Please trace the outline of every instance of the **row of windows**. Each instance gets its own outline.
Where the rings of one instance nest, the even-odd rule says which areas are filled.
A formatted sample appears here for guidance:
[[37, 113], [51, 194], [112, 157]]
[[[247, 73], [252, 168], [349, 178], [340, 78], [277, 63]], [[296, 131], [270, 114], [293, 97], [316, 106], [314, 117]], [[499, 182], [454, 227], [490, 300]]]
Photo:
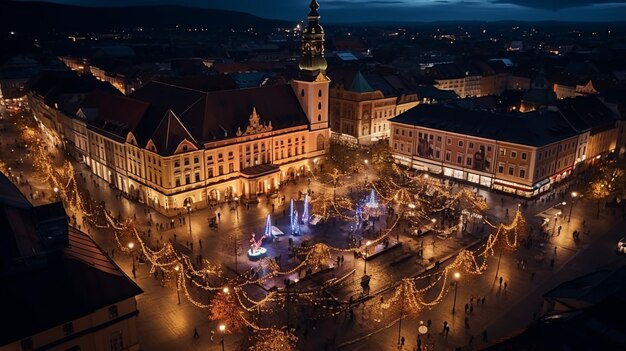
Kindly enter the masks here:
[[[511, 150], [510, 155], [510, 157], [514, 159], [517, 158], [518, 151]], [[500, 148], [500, 155], [502, 156], [506, 156], [507, 152], [507, 150], [503, 148]], [[522, 152], [521, 155], [520, 154], [522, 160], [527, 160], [527, 154], [526, 152]]]
[[[184, 158], [183, 161], [184, 166], [189, 166], [190, 164], [190, 158]], [[180, 167], [180, 160], [174, 160], [174, 168], [176, 168]], [[193, 162], [194, 164], [198, 164], [199, 162], [199, 158], [198, 156], [194, 156], [193, 158]], [[230, 154], [232, 155], [232, 151]], [[159, 160], [159, 164], [160, 166], [160, 162]]]
[[[507, 174], [510, 176], [516, 176], [520, 177], [521, 178], [525, 178], [526, 176], [526, 170], [523, 168], [519, 168], [518, 176], [515, 173], [516, 166], [510, 166], [509, 165]], [[505, 165], [501, 162], [498, 166], [498, 173], [503, 174], [505, 170]]]
[[[434, 140], [435, 135], [426, 133], [418, 132], [418, 138], [421, 140], [422, 139]], [[405, 136], [408, 134], [408, 137], [412, 138], [413, 134], [411, 130], [405, 135], [405, 130], [397, 129], [395, 130], [395, 134]], [[468, 143], [469, 149], [474, 149], [475, 145], [472, 141]], [[459, 147], [464, 147], [464, 141], [459, 139], [458, 144]], [[442, 137], [437, 135], [436, 138], [437, 142], [442, 142]], [[452, 139], [447, 137], [447, 144], [450, 145], [452, 144]], [[487, 147], [487, 152], [491, 152], [492, 148], [489, 144]], [[479, 148], [480, 150], [484, 150], [484, 145], [480, 145]], [[525, 159], [525, 155], [523, 159]]]

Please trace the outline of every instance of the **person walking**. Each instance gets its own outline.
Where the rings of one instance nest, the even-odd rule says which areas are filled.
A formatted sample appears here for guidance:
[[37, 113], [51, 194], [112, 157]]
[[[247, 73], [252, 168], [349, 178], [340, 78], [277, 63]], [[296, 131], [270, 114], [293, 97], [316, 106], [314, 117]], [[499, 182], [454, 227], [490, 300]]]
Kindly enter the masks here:
[[194, 341], [195, 339], [199, 339], [200, 335], [199, 337], [199, 332], [198, 334], [197, 328], [194, 327], [194, 332], [193, 337]]
[[501, 275], [499, 279], [499, 283], [500, 289], [502, 287], [503, 279], [503, 278]]
[[443, 324], [443, 328], [442, 333], [445, 333], [448, 326], [448, 322], [446, 321], [444, 321]]

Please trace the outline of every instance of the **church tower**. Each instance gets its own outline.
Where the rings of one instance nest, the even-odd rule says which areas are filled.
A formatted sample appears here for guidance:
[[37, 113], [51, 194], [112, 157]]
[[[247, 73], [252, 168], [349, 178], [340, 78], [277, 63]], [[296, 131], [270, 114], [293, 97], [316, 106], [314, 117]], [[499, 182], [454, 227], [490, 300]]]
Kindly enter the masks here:
[[309, 6], [310, 10], [308, 17], [308, 24], [303, 32], [301, 48], [301, 57], [299, 63], [299, 73], [298, 77], [292, 81], [292, 86], [309, 121], [311, 131], [319, 131], [318, 135], [313, 135], [314, 138], [312, 143], [308, 143], [311, 150], [318, 150], [317, 147], [311, 147], [322, 143], [327, 149], [329, 136], [328, 115], [329, 87], [330, 81], [326, 74], [327, 63], [324, 57], [324, 33], [323, 29], [319, 23], [320, 16], [317, 10], [320, 7], [316, 0], [312, 0]]

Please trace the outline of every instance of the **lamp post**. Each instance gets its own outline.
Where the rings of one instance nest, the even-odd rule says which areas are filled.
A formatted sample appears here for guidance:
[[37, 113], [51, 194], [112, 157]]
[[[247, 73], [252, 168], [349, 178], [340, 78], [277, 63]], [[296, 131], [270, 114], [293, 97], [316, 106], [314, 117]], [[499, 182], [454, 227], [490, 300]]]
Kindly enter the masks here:
[[503, 251], [503, 246], [504, 245], [500, 244], [500, 249], [498, 261], [497, 266], [495, 277], [494, 279], [496, 279], [498, 278], [499, 268], [501, 263], [501, 259]]
[[128, 245], [129, 250], [131, 254], [132, 260], [132, 266], [134, 270], [135, 268], [135, 259], [133, 251], [134, 245], [134, 243], [133, 242], [129, 242]]
[[456, 303], [457, 293], [459, 280], [460, 278], [460, 274], [459, 272], [455, 272], [453, 276], [454, 276], [455, 282], [454, 280], [455, 288], [454, 298], [452, 311], [453, 315], [455, 313]]
[[[424, 335], [428, 333], [428, 327], [423, 323], [425, 322], [421, 321], [418, 323], [420, 324], [418, 328], [418, 339], [420, 338], [420, 335]], [[421, 346], [418, 340], [418, 344], [419, 346], [420, 347], [416, 348], [416, 351], [421, 351]]]
[[402, 322], [404, 310], [404, 302], [405, 304], [404, 297], [404, 290], [405, 290], [402, 286], [401, 288], [401, 300], [399, 324], [398, 335], [397, 344], [400, 345], [401, 343], [401, 332]]
[[188, 198], [187, 200], [186, 198], [184, 206], [186, 207], [188, 212], [189, 229], [190, 239], [192, 235], [191, 220], [191, 202]]
[[235, 273], [238, 274], [238, 241], [237, 230], [234, 230], [234, 247], [235, 265]]
[[297, 283], [298, 283], [299, 279], [296, 278], [292, 284], [291, 281], [289, 281], [287, 287], [286, 285], [287, 295], [287, 325], [290, 326], [290, 317], [291, 303], [291, 299], [292, 291], [291, 293], [292, 288], [291, 287]]
[[224, 324], [220, 324], [222, 325], [219, 325], [219, 329], [221, 333], [221, 341], [222, 351], [226, 350], [225, 349], [225, 343], [224, 339], [226, 327]]
[[364, 275], [366, 275], [367, 258], [369, 254], [368, 249], [368, 248], [371, 243], [372, 242], [368, 240], [366, 243], [364, 259]]
[[578, 193], [574, 191], [574, 192], [571, 193], [572, 201], [571, 201], [569, 213], [568, 218], [568, 224], [571, 220], [572, 213], [574, 202], [578, 195]]
[[58, 199], [59, 188], [58, 187], [54, 187], [53, 190], [55, 195], [55, 199]]
[[[177, 292], [178, 304], [180, 305], [181, 302], [180, 297], [180, 280], [178, 276], [177, 277]], [[178, 273], [180, 269], [179, 265], [176, 265], [174, 269]]]
[[237, 221], [239, 221], [239, 217], [238, 210], [239, 206], [237, 205], [239, 205], [238, 200], [239, 200], [237, 196], [235, 196], [234, 199], [236, 205], [235, 209], [236, 207], [236, 215]]
[[563, 213], [559, 211], [556, 215], [555, 213], [553, 227], [553, 235], [556, 235], [556, 227], [558, 219], [558, 215], [559, 216]]

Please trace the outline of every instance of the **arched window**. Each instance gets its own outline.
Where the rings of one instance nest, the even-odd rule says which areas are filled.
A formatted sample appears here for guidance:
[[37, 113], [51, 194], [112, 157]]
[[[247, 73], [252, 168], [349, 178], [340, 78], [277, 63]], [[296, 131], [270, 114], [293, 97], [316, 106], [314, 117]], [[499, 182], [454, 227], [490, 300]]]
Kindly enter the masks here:
[[318, 97], [322, 97], [322, 91], [321, 88], [318, 92]]
[[304, 97], [305, 93], [303, 88], [301, 91], [301, 96]]
[[321, 120], [321, 114], [318, 114], [318, 122], [322, 121]]
[[319, 102], [318, 105], [318, 110], [321, 110], [322, 106], [321, 102]]
[[317, 150], [321, 150], [325, 148], [325, 138], [323, 135], [319, 134], [317, 137], [316, 143], [317, 145]]

